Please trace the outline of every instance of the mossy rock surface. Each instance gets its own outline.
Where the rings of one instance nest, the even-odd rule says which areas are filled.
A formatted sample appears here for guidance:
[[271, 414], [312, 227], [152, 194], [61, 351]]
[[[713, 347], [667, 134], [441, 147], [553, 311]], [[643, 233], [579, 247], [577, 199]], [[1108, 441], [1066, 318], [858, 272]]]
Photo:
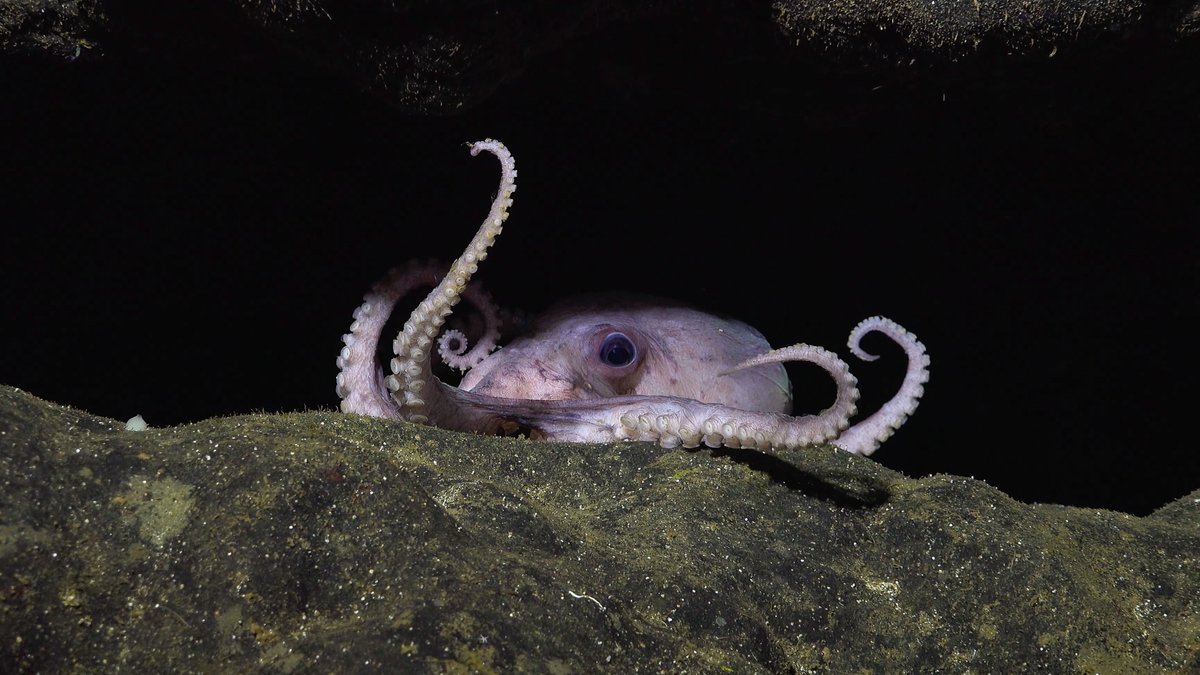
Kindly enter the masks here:
[[665, 450], [648, 444], [572, 445], [472, 436], [330, 412], [240, 416], [142, 432], [5, 387], [0, 388], [0, 608], [1, 660], [26, 671], [155, 670], [246, 670], [338, 672], [377, 668], [440, 671], [901, 672], [938, 668], [962, 672], [1011, 672], [1046, 668], [1058, 672], [1193, 672], [1200, 668], [1200, 490], [1143, 519], [1115, 512], [1019, 503], [978, 480], [949, 476], [912, 480], [868, 460], [823, 447], [778, 457], [736, 452]]

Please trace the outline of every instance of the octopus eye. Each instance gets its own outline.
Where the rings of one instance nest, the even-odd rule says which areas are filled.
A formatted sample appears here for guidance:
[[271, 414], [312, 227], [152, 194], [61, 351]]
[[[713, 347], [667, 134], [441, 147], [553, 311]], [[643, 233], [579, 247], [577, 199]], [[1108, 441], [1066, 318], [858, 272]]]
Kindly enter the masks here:
[[619, 332], [613, 332], [606, 336], [599, 347], [599, 357], [604, 364], [614, 367], [622, 367], [630, 364], [636, 359], [637, 351], [631, 340], [625, 335]]

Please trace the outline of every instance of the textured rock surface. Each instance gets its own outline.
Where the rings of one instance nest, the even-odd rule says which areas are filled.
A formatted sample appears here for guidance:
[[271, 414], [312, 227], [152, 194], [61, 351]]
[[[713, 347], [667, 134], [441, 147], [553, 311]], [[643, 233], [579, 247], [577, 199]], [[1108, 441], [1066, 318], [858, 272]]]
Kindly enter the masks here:
[[0, 52], [23, 52], [42, 53], [61, 59], [73, 60], [95, 46], [92, 37], [100, 31], [107, 20], [103, 8], [106, 3], [102, 0], [0, 0]]
[[0, 402], [0, 659], [23, 670], [57, 672], [81, 669], [341, 671], [369, 666], [476, 670], [751, 671], [911, 671], [918, 667], [980, 672], [1023, 670], [1126, 672], [1200, 669], [1200, 490], [1143, 519], [1113, 512], [1018, 503], [982, 482], [947, 475], [913, 480], [866, 460], [820, 447], [784, 458], [666, 450], [646, 445], [572, 446], [470, 436], [326, 412], [241, 416], [140, 432], [3, 386]]
[[773, 3], [778, 24], [799, 42], [808, 39], [838, 54], [874, 55], [883, 58], [963, 56], [977, 52], [996, 53], [1050, 52], [1057, 46], [1132, 31], [1160, 31], [1177, 36], [1193, 34], [1197, 30], [1196, 5], [1190, 2], [1154, 3], [1124, 0], [1078, 0], [1067, 2], [1052, 0], [868, 0], [860, 2], [797, 0], [777, 0]]
[[528, 65], [568, 43], [581, 41], [611, 26], [643, 24], [661, 30], [685, 25], [708, 37], [697, 42], [714, 50], [760, 50], [766, 45], [801, 54], [814, 52], [844, 64], [889, 65], [893, 63], [962, 60], [981, 54], [1031, 53], [1046, 56], [1069, 44], [1094, 42], [1115, 36], [1171, 40], [1193, 36], [1200, 28], [1200, 4], [1193, 0], [1147, 2], [1140, 0], [993, 0], [905, 1], [755, 0], [732, 3], [626, 2], [523, 3], [311, 0], [283, 3], [272, 0], [235, 0], [183, 6], [86, 0], [0, 0], [0, 52], [39, 52], [66, 59], [109, 51], [141, 53], [201, 53], [219, 48], [225, 57], [240, 53], [259, 60], [278, 53], [296, 72], [322, 66], [384, 97], [399, 109], [422, 114], [449, 114], [475, 104]]

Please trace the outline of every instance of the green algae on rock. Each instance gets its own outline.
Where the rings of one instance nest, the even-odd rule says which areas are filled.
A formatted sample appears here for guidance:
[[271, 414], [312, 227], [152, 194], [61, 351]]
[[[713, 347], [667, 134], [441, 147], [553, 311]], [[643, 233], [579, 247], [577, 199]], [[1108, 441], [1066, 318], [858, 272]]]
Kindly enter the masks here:
[[0, 627], [5, 639], [0, 658], [22, 670], [57, 671], [85, 668], [335, 671], [372, 667], [493, 672], [517, 670], [902, 671], [933, 667], [978, 672], [1047, 668], [1057, 671], [1185, 672], [1200, 666], [1200, 490], [1143, 519], [1109, 511], [1019, 503], [980, 481], [949, 475], [912, 480], [868, 460], [821, 447], [774, 458], [747, 452], [666, 450], [647, 444], [575, 445], [473, 436], [328, 412], [233, 417], [131, 433], [124, 424], [46, 402], [5, 386], [0, 389]]

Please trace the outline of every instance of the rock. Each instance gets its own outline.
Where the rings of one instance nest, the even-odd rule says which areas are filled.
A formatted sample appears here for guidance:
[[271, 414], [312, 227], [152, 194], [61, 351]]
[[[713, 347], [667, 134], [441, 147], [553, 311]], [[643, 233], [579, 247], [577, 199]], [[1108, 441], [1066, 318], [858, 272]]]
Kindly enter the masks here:
[[785, 0], [698, 5], [675, 2], [582, 2], [564, 3], [426, 2], [310, 0], [283, 3], [272, 0], [239, 0], [191, 5], [127, 4], [101, 0], [0, 0], [0, 53], [39, 53], [71, 61], [83, 54], [140, 54], [156, 62], [178, 63], [176, 70], [215, 67], [209, 62], [260, 63], [278, 58], [286, 73], [329, 72], [389, 101], [394, 108], [411, 114], [448, 115], [472, 107], [531, 66], [569, 45], [594, 50], [600, 60], [620, 48], [621, 30], [661, 32], [671, 48], [695, 54], [684, 61], [701, 70], [729, 53], [772, 52], [765, 60], [778, 61], [815, 54], [853, 69], [867, 67], [892, 72], [898, 63], [966, 61], [981, 55], [1033, 54], [1052, 57], [1063, 46], [1107, 41], [1114, 35], [1157, 42], [1193, 39], [1200, 28], [1200, 0], [1149, 3], [1141, 0], [988, 0], [832, 2], [828, 0]]
[[42, 54], [58, 59], [72, 61], [96, 46], [95, 35], [106, 26], [108, 19], [104, 10], [106, 0], [0, 0], [0, 52]]
[[773, 4], [778, 25], [799, 44], [813, 43], [840, 57], [853, 56], [869, 61], [920, 59], [957, 60], [980, 54], [1037, 54], [1053, 56], [1061, 46], [1110, 39], [1113, 35], [1155, 32], [1161, 37], [1192, 37], [1200, 27], [1200, 3], [1190, 0], [1152, 4], [1139, 0], [986, 0], [931, 2], [927, 0], [867, 0], [860, 2], [833, 2], [817, 0], [776, 0]]
[[12, 387], [0, 387], [0, 630], [4, 662], [26, 671], [112, 670], [343, 671], [369, 669], [504, 671], [913, 671], [919, 669], [989, 672], [1034, 670], [1109, 672], [1186, 671], [1200, 667], [1200, 490], [1144, 519], [1109, 511], [1018, 503], [980, 481], [946, 475], [913, 480], [871, 461], [822, 447], [777, 458], [744, 452], [666, 450], [645, 444], [571, 445], [474, 436], [329, 412], [239, 416], [134, 432], [123, 423], [45, 402]]

